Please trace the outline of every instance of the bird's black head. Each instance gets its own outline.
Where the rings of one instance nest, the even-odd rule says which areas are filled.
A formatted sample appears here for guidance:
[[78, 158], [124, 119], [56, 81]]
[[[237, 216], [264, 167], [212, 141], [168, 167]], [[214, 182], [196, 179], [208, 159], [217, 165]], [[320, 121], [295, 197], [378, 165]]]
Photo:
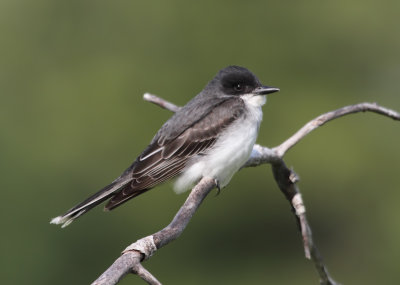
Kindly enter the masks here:
[[237, 95], [237, 96], [245, 94], [263, 95], [279, 91], [279, 89], [271, 87], [263, 86], [256, 76], [246, 68], [238, 66], [229, 66], [221, 70], [220, 70], [213, 80], [209, 84], [213, 88], [217, 88], [226, 95]]

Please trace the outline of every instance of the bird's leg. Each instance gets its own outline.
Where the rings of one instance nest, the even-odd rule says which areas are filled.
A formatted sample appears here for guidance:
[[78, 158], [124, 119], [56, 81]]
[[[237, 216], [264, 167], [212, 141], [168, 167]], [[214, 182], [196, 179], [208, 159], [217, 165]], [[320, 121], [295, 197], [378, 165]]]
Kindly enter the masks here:
[[219, 180], [215, 178], [214, 181], [217, 191], [216, 197], [217, 196], [220, 194], [221, 190]]

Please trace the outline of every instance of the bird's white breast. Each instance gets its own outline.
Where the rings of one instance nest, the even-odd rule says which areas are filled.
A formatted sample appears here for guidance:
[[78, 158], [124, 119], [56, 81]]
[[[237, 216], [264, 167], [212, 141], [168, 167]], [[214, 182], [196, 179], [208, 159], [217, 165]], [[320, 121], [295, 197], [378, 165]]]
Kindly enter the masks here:
[[257, 137], [260, 124], [262, 120], [262, 111], [261, 106], [265, 104], [266, 100], [266, 96], [256, 96], [249, 94], [241, 96], [245, 103], [247, 110], [243, 116], [227, 128], [220, 136], [211, 150], [205, 155], [196, 158], [193, 164], [186, 168], [177, 180], [174, 187], [176, 192], [179, 193], [188, 189], [202, 177], [210, 177], [216, 179], [219, 183], [221, 188], [227, 185], [231, 179], [234, 173], [238, 171], [249, 158]]

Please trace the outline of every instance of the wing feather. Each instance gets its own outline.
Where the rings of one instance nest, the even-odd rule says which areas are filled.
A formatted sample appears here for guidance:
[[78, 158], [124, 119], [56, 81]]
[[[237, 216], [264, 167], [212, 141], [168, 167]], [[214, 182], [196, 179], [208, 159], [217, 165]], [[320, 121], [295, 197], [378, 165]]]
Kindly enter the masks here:
[[[138, 195], [163, 182], [180, 174], [192, 157], [201, 154], [206, 154], [209, 149], [213, 147], [219, 133], [244, 114], [244, 102], [238, 97], [233, 97], [224, 101], [213, 109], [192, 125], [190, 125], [180, 132], [175, 130], [176, 136], [172, 137], [163, 137], [158, 134], [150, 144], [129, 169], [133, 180], [119, 192], [115, 194], [105, 207], [110, 210], [118, 206], [124, 202]], [[166, 124], [171, 123], [168, 120]]]

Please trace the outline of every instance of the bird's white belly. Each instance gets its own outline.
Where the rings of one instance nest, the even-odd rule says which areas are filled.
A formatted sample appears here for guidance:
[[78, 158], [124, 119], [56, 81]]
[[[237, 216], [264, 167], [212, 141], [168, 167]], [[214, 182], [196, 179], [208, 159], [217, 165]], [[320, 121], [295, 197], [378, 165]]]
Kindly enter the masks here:
[[188, 189], [202, 177], [210, 177], [217, 180], [221, 188], [227, 185], [231, 179], [234, 173], [240, 169], [248, 159], [250, 155], [258, 135], [259, 126], [262, 119], [262, 114], [261, 105], [266, 102], [264, 100], [255, 104], [249, 104], [246, 100], [248, 111], [243, 118], [239, 119], [227, 128], [209, 152], [202, 156], [196, 157], [192, 165], [186, 168], [176, 181], [174, 187], [176, 192], [180, 193]]

